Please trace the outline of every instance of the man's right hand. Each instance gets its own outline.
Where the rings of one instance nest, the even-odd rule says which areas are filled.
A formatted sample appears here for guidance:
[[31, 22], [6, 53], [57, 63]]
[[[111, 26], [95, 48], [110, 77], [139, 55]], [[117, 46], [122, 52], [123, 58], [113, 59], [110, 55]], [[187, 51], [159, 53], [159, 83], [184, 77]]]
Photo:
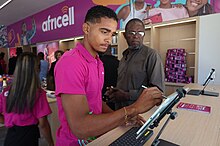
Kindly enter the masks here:
[[145, 89], [143, 91], [136, 102], [131, 106], [134, 106], [136, 109], [136, 113], [137, 111], [139, 115], [140, 114], [148, 111], [153, 107], [156, 105], [160, 105], [162, 102], [163, 96], [162, 98], [163, 93], [156, 87], [153, 87]]
[[116, 102], [125, 101], [130, 99], [130, 97], [129, 93], [117, 88], [109, 87], [107, 87], [107, 92], [106, 90], [105, 96], [109, 97], [108, 98], [108, 101], [111, 102]]

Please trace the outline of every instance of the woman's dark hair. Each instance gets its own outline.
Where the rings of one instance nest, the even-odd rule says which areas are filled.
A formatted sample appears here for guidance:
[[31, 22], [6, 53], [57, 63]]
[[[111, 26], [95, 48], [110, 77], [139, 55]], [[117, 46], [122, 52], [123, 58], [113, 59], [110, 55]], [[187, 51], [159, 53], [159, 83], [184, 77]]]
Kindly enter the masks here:
[[57, 57], [59, 53], [62, 55], [64, 54], [64, 52], [60, 50], [56, 50], [58, 51], [55, 51], [54, 56], [57, 61], [58, 58]]
[[95, 6], [89, 9], [86, 15], [84, 23], [85, 22], [87, 22], [96, 23], [101, 21], [101, 18], [108, 17], [106, 18], [111, 18], [117, 22], [118, 22], [118, 19], [116, 13], [111, 9], [107, 7], [99, 5]]
[[31, 112], [32, 111], [36, 101], [38, 98], [39, 94], [37, 94], [37, 91], [41, 88], [40, 84], [39, 73], [39, 69], [40, 63], [36, 55], [30, 52], [25, 52], [20, 55], [17, 60], [15, 69], [13, 82], [9, 91], [9, 93], [6, 102], [6, 110], [8, 113], [12, 112], [21, 114], [27, 111]]

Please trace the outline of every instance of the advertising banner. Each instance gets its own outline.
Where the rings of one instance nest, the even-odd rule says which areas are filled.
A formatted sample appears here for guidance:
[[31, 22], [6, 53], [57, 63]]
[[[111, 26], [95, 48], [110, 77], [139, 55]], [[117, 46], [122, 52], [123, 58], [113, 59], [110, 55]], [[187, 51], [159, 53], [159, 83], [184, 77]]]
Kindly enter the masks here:
[[[119, 27], [122, 28], [125, 26], [127, 20], [134, 17], [134, 13], [132, 16], [131, 12], [136, 12], [135, 8], [135, 4], [139, 4], [144, 2], [144, 9], [140, 11], [140, 19], [145, 20], [152, 18], [150, 21], [153, 22], [159, 22], [154, 19], [162, 21], [166, 18], [158, 18], [161, 16], [157, 14], [158, 10], [156, 8], [160, 8], [160, 0], [79, 0], [66, 0], [60, 3], [40, 12], [8, 26], [7, 25], [8, 39], [8, 43], [9, 47], [20, 46], [39, 43], [44, 42], [70, 38], [83, 35], [82, 29], [82, 25], [84, 21], [85, 16], [88, 9], [95, 5], [104, 5], [109, 7], [113, 9], [117, 13], [120, 20]], [[219, 12], [220, 6], [220, 0], [201, 0], [201, 2], [205, 7], [197, 7], [202, 9], [202, 12], [212, 13]], [[180, 6], [181, 9], [186, 9], [185, 5], [189, 2], [191, 2], [194, 0], [169, 0], [174, 5]], [[126, 18], [120, 16], [119, 13], [126, 7], [130, 8]], [[188, 14], [180, 17], [177, 10], [170, 14], [178, 14], [178, 18], [177, 16], [167, 16], [170, 18], [175, 19], [180, 18], [187, 17]], [[155, 9], [152, 12], [152, 16], [150, 16], [148, 10]], [[162, 13], [161, 17], [165, 17], [163, 13]], [[187, 9], [183, 12], [187, 13]]]

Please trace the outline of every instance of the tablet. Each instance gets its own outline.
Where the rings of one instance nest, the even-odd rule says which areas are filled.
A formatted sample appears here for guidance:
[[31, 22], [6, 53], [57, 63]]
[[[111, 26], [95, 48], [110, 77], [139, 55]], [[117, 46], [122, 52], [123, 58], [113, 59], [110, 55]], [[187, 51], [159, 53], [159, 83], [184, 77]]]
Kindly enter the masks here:
[[185, 95], [189, 89], [190, 88], [179, 88], [181, 89], [177, 89], [176, 92], [175, 92], [167, 97], [167, 98], [151, 116], [140, 129], [136, 132], [137, 136], [136, 139], [138, 139], [141, 135], [145, 133], [146, 130], [150, 127], [152, 129], [158, 125], [160, 121], [172, 108], [175, 104], [179, 102], [179, 100], [183, 97], [185, 97]]

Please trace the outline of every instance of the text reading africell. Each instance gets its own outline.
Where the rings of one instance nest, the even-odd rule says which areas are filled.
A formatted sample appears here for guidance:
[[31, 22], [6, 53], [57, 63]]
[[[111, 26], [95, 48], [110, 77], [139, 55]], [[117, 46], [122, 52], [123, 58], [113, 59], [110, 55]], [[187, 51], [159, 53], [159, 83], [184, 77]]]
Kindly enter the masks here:
[[[65, 27], [69, 25], [73, 25], [74, 23], [74, 7], [72, 7], [68, 8], [68, 6], [64, 6], [62, 9], [62, 12], [65, 13], [61, 16], [59, 16], [55, 18], [51, 18], [50, 14], [47, 19], [48, 20], [45, 20], [42, 24], [42, 31], [44, 32], [49, 31], [60, 28], [64, 26]], [[67, 15], [67, 11], [68, 9], [68, 13]]]

